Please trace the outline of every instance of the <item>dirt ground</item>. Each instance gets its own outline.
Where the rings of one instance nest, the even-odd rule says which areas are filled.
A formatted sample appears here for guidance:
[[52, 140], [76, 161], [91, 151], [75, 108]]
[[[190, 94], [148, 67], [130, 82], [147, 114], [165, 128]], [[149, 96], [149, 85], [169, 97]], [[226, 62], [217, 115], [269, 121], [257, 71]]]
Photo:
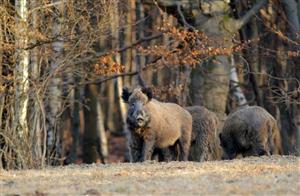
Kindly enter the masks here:
[[289, 156], [273, 156], [269, 157], [253, 157], [242, 159], [238, 159], [231, 161], [217, 161], [200, 163], [194, 162], [175, 162], [165, 163], [149, 162], [132, 164], [128, 163], [120, 163], [104, 165], [100, 164], [84, 165], [72, 165], [63, 167], [49, 168], [41, 170], [32, 170], [8, 171], [0, 170], [0, 195], [35, 195], [39, 196], [48, 195], [229, 195], [233, 194], [238, 195], [300, 195], [300, 158]]

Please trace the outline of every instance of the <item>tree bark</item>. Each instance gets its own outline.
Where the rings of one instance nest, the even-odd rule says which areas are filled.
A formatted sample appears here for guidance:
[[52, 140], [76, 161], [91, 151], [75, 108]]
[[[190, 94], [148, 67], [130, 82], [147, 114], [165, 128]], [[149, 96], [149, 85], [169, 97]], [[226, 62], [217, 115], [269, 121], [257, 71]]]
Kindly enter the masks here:
[[[288, 28], [288, 36], [290, 41], [289, 45], [290, 45], [289, 49], [299, 52], [300, 48], [299, 44], [300, 42], [300, 18], [299, 20], [300, 12], [300, 2], [295, 0], [283, 0], [282, 2], [284, 10], [288, 20], [287, 24]], [[290, 116], [292, 125], [291, 128], [294, 133], [296, 142], [294, 153], [300, 155], [300, 97], [298, 91], [298, 99], [296, 95], [290, 99], [295, 99], [290, 105], [291, 109]], [[297, 92], [299, 88], [300, 68], [299, 69], [300, 57], [298, 56], [291, 58], [291, 62], [288, 64], [292, 65], [291, 71], [291, 75], [298, 79], [298, 81], [290, 81], [288, 85], [288, 90], [291, 92]]]
[[[230, 58], [226, 56], [217, 56], [203, 63], [196, 68], [192, 72], [191, 91], [191, 95], [192, 103], [198, 105], [202, 105], [213, 111], [217, 114], [220, 119], [224, 119], [225, 115], [226, 108], [227, 96], [229, 91], [230, 69]], [[218, 42], [218, 40], [223, 43], [222, 47], [231, 48], [233, 44], [230, 39], [226, 39], [231, 36], [231, 32], [229, 32], [220, 25], [223, 21], [224, 16], [225, 18], [225, 12], [221, 17], [220, 15], [212, 16], [208, 17], [199, 13], [195, 22], [195, 28], [203, 31], [209, 38]]]
[[237, 73], [237, 69], [235, 63], [234, 55], [231, 55], [231, 64], [230, 81], [231, 85], [230, 85], [232, 89], [233, 93], [234, 96], [237, 102], [238, 106], [247, 105], [247, 101], [245, 96], [242, 90], [238, 84], [239, 84], [238, 74]]
[[298, 3], [294, 0], [283, 0], [282, 2], [288, 21], [289, 33], [289, 37], [294, 41], [300, 40], [299, 36], [299, 34], [297, 38], [297, 33], [299, 33], [300, 31], [300, 25], [298, 16], [299, 12], [298, 7], [299, 1]]
[[74, 163], [77, 159], [77, 149], [79, 144], [79, 140], [80, 134], [79, 136], [80, 126], [80, 104], [82, 100], [81, 97], [81, 86], [78, 85], [78, 84], [80, 80], [79, 76], [75, 76], [74, 83], [75, 81], [75, 87], [73, 97], [73, 106], [71, 112], [71, 127], [72, 139], [72, 143], [68, 163]]
[[103, 124], [103, 118], [100, 104], [99, 99], [97, 85], [91, 84], [86, 86], [85, 91], [85, 100], [84, 117], [85, 121], [84, 125], [83, 146], [83, 163], [92, 163], [97, 162], [98, 156], [98, 152], [101, 156], [102, 163], [105, 163], [108, 155], [106, 135], [105, 134], [105, 130]]
[[106, 134], [106, 131], [104, 125], [104, 118], [102, 108], [102, 106], [98, 97], [97, 102], [97, 126], [98, 130], [97, 132], [98, 148], [98, 152], [99, 152], [102, 163], [107, 163], [109, 154], [108, 149], [108, 142]]
[[96, 162], [98, 157], [97, 146], [97, 123], [97, 89], [96, 85], [91, 84], [91, 85], [86, 86], [85, 91], [85, 97], [84, 118], [84, 124], [83, 145], [83, 162], [86, 163], [94, 163]]
[[[137, 0], [136, 3], [136, 17], [131, 19], [133, 20], [131, 21], [139, 21], [139, 22], [136, 26], [136, 32], [134, 37], [133, 35], [133, 40], [139, 40], [143, 38], [144, 38], [145, 34], [144, 31], [145, 25], [146, 27], [145, 22], [140, 22], [146, 19], [145, 18], [145, 17], [143, 5], [141, 1], [142, 0]], [[142, 67], [144, 67], [146, 62], [146, 58], [142, 55], [138, 53], [136, 49], [133, 52], [132, 59], [135, 63], [134, 64], [134, 70], [138, 71], [139, 72], [141, 71]], [[145, 82], [142, 77], [140, 72], [137, 77], [137, 80], [133, 78], [132, 85], [135, 86], [139, 85], [145, 87]], [[132, 13], [133, 16], [135, 14], [133, 10]]]
[[[4, 107], [5, 95], [5, 88], [3, 84], [2, 78], [3, 78], [2, 72], [3, 66], [3, 46], [4, 45], [3, 32], [2, 25], [0, 25], [0, 131], [3, 131], [3, 123], [2, 125]], [[0, 168], [1, 170], [4, 166], [3, 159], [4, 161], [4, 153], [2, 150], [0, 153]], [[0, 148], [3, 148], [4, 144], [5, 145], [3, 141], [3, 136], [0, 136]], [[1, 18], [0, 20], [0, 24], [4, 23], [3, 22]]]
[[[119, 10], [117, 2], [114, 6], [114, 11], [112, 14], [112, 19], [111, 28], [113, 37], [112, 46], [114, 48], [119, 48], [120, 46], [120, 38], [119, 33], [120, 25]], [[123, 79], [120, 77], [119, 77], [114, 81], [116, 82], [117, 94], [117, 99], [119, 106], [120, 110], [120, 114], [122, 122], [122, 132], [125, 133], [127, 128], [126, 125], [126, 106], [122, 99], [121, 98], [122, 90], [124, 85], [123, 84]], [[121, 58], [120, 53], [118, 53], [114, 55], [114, 59], [117, 64], [120, 65], [121, 65]], [[129, 57], [129, 65], [131, 65], [131, 66], [135, 63], [132, 59], [132, 53]], [[130, 5], [135, 5], [135, 1], [131, 1]], [[130, 6], [131, 9], [135, 8], [135, 6], [133, 7]]]
[[20, 139], [24, 141], [24, 138], [28, 136], [28, 131], [27, 112], [28, 108], [29, 76], [29, 51], [24, 49], [28, 43], [28, 4], [27, 0], [19, 0], [15, 2], [16, 4], [17, 19], [16, 42], [17, 48], [16, 53], [16, 57], [17, 61], [14, 72], [15, 80], [15, 99], [14, 116], [14, 120], [13, 129], [18, 135]]
[[[62, 110], [62, 80], [60, 72], [61, 72], [61, 60], [63, 56], [64, 46], [63, 42], [58, 40], [58, 41], [53, 42], [52, 47], [53, 52], [50, 64], [50, 82], [48, 92], [49, 92], [48, 99], [49, 112], [47, 116], [48, 120], [47, 131], [47, 157], [49, 158], [49, 162], [52, 158], [59, 158], [61, 151], [60, 140], [58, 132], [61, 126], [60, 117]], [[62, 35], [63, 28], [64, 12], [64, 4], [59, 4], [55, 6], [59, 13], [58, 12], [59, 17], [54, 19], [53, 24], [53, 29], [52, 33], [54, 37]], [[59, 0], [52, 0], [53, 4]]]
[[[30, 101], [33, 106], [30, 110], [30, 115], [31, 113], [30, 120], [30, 141], [32, 141], [32, 152], [35, 157], [35, 159], [40, 160], [40, 163], [42, 167], [44, 164], [44, 159], [42, 156], [42, 135], [43, 128], [42, 130], [41, 109], [41, 101], [40, 90], [38, 87], [38, 82], [40, 77], [39, 50], [38, 48], [35, 48], [31, 50], [31, 58], [30, 71], [31, 85], [34, 90], [32, 90], [32, 94], [34, 95], [31, 99]], [[32, 22], [31, 26], [34, 30], [38, 30], [39, 26], [39, 16], [38, 12], [32, 12]], [[38, 7], [39, 4], [37, 0], [32, 0], [30, 6], [32, 10], [34, 7]], [[32, 40], [33, 44], [36, 44], [36, 40], [34, 39]]]
[[[4, 46], [3, 32], [2, 25], [0, 25], [0, 131], [2, 128], [2, 117], [4, 106], [5, 93], [5, 89], [3, 85], [2, 77], [3, 61], [3, 44]], [[0, 24], [4, 23], [3, 22], [1, 18], [0, 20]], [[0, 161], [0, 165], [1, 163], [3, 161]], [[1, 159], [1, 155], [0, 157]]]

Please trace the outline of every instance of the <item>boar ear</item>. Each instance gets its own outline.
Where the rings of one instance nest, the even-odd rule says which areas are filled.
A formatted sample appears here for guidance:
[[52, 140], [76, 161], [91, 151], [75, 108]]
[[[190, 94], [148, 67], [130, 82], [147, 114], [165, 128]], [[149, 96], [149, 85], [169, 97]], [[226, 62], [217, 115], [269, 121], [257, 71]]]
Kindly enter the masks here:
[[152, 89], [149, 87], [145, 88], [144, 89], [143, 87], [142, 92], [147, 95], [149, 102], [151, 100], [153, 96]]
[[124, 87], [122, 92], [122, 96], [121, 96], [125, 103], [128, 103], [129, 98], [132, 93], [132, 91], [131, 93], [127, 87]]

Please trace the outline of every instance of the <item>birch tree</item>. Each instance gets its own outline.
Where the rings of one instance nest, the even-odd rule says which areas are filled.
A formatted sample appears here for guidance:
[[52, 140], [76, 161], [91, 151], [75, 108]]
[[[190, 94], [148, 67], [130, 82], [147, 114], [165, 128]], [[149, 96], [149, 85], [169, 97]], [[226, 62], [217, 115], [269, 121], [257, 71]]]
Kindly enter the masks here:
[[[120, 39], [119, 35], [120, 23], [118, 3], [117, 2], [114, 4], [114, 8], [112, 12], [110, 13], [112, 14], [111, 17], [112, 21], [111, 23], [111, 27], [113, 38], [112, 47], [115, 48], [119, 48], [120, 46]], [[126, 106], [122, 99], [121, 100], [122, 89], [124, 85], [123, 84], [123, 79], [120, 77], [115, 80], [117, 88], [117, 99], [119, 104], [121, 117], [122, 121], [122, 125], [123, 131], [127, 132], [126, 131], [127, 127], [126, 126]], [[115, 61], [119, 66], [121, 63], [121, 55], [122, 54], [118, 53], [114, 55]], [[135, 62], [130, 61], [132, 62], [129, 61], [130, 66], [131, 65]]]
[[[2, 80], [4, 79], [2, 79], [3, 75], [2, 77], [3, 57], [3, 44], [4, 46], [3, 30], [2, 25], [0, 25], [0, 129], [1, 131], [2, 121], [2, 117], [4, 106], [4, 97], [5, 99], [4, 92], [4, 88]], [[3, 22], [1, 17], [0, 20], [0, 24], [4, 23]], [[1, 165], [1, 160], [0, 163]], [[1, 155], [1, 152], [0, 154]], [[0, 157], [1, 159], [1, 156]]]
[[230, 82], [233, 93], [234, 96], [237, 102], [238, 106], [247, 105], [247, 101], [245, 96], [242, 90], [238, 84], [239, 82], [238, 73], [237, 75], [237, 70], [235, 62], [234, 55], [231, 55], [231, 65], [230, 78]]
[[[2, 25], [0, 25], [0, 132], [4, 130], [2, 130], [3, 120], [2, 122], [3, 117], [3, 113], [5, 105], [4, 106], [5, 100], [5, 88], [3, 82], [3, 77], [2, 72], [3, 68], [3, 64], [4, 48], [3, 49], [4, 41], [4, 37]], [[3, 168], [3, 164], [1, 160], [3, 160], [5, 152], [3, 151], [1, 151], [0, 154], [0, 168]], [[3, 24], [4, 22], [2, 18], [0, 18], [0, 24]], [[2, 140], [2, 137], [4, 136], [0, 136], [0, 140]]]
[[29, 79], [28, 81], [29, 73], [29, 52], [26, 48], [28, 41], [28, 0], [15, 0], [16, 14], [16, 44], [17, 48], [16, 53], [16, 61], [14, 73], [15, 80], [15, 96], [14, 119], [14, 130], [18, 135], [20, 139], [24, 139], [28, 133], [28, 128], [27, 115], [28, 105]]
[[62, 86], [61, 70], [63, 55], [64, 47], [63, 40], [61, 40], [63, 30], [64, 12], [64, 5], [63, 1], [57, 4], [58, 0], [54, 0], [51, 2], [56, 3], [54, 8], [57, 17], [53, 18], [52, 36], [59, 38], [54, 42], [52, 44], [52, 50], [53, 52], [51, 56], [50, 69], [50, 80], [48, 92], [48, 106], [49, 112], [47, 118], [48, 118], [47, 133], [47, 144], [48, 158], [53, 158], [53, 156], [60, 153], [59, 135], [56, 133], [59, 129], [59, 116], [62, 111]]
[[[31, 104], [34, 106], [29, 108], [30, 114], [29, 118], [30, 120], [29, 126], [30, 130], [29, 135], [29, 140], [32, 141], [32, 145], [31, 149], [34, 156], [36, 160], [41, 160], [40, 165], [44, 167], [45, 161], [42, 152], [42, 138], [43, 132], [41, 116], [41, 111], [42, 105], [41, 101], [40, 88], [37, 87], [38, 81], [40, 77], [40, 66], [39, 59], [40, 61], [39, 51], [38, 47], [31, 50], [30, 61], [30, 76], [33, 89], [31, 92], [33, 95], [31, 98]], [[31, 14], [31, 22], [30, 27], [36, 32], [39, 27], [40, 17], [40, 13], [37, 11], [33, 11]], [[39, 6], [38, 0], [32, 0], [30, 3], [31, 10]], [[31, 39], [32, 44], [36, 44], [37, 40], [35, 39]]]

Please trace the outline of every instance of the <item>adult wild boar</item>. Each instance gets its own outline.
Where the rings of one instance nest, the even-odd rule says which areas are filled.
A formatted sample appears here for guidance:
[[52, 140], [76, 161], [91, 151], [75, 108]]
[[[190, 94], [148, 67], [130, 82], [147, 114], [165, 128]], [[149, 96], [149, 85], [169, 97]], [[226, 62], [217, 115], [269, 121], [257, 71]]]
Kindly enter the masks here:
[[276, 154], [282, 154], [281, 140], [280, 133], [276, 121], [271, 114], [268, 113], [264, 108], [257, 106], [246, 106], [237, 110], [228, 116], [225, 122], [221, 133], [219, 134], [221, 145], [223, 149], [223, 159], [231, 159], [235, 158], [238, 154], [242, 154], [244, 156], [256, 156]]
[[191, 106], [185, 108], [189, 111], [192, 116], [193, 122], [192, 130], [191, 143], [189, 157], [189, 161], [197, 161], [201, 162], [204, 161], [217, 160], [221, 158], [221, 151], [219, 139], [218, 137], [219, 121], [216, 115], [203, 106]]
[[[212, 112], [203, 106], [190, 106], [185, 108], [192, 116], [193, 121], [192, 126], [191, 145], [190, 143], [189, 161], [196, 161], [200, 162], [204, 161], [219, 160], [221, 159], [221, 149], [218, 135], [219, 133], [219, 121], [217, 116]], [[178, 160], [177, 154], [177, 146], [169, 146], [169, 152], [164, 148], [164, 153], [160, 152], [159, 156], [159, 160], [166, 161], [174, 160]]]
[[192, 128], [192, 118], [191, 114], [179, 105], [172, 103], [164, 103], [152, 98], [152, 92], [150, 88], [137, 88], [130, 92], [127, 88], [123, 88], [122, 97], [125, 102], [129, 104], [126, 121], [129, 131], [130, 136], [129, 141], [130, 158], [132, 162], [151, 160], [153, 151], [156, 147], [157, 148], [162, 150], [174, 145], [178, 142], [180, 150], [179, 156], [180, 161], [187, 161], [189, 152], [190, 143]]

